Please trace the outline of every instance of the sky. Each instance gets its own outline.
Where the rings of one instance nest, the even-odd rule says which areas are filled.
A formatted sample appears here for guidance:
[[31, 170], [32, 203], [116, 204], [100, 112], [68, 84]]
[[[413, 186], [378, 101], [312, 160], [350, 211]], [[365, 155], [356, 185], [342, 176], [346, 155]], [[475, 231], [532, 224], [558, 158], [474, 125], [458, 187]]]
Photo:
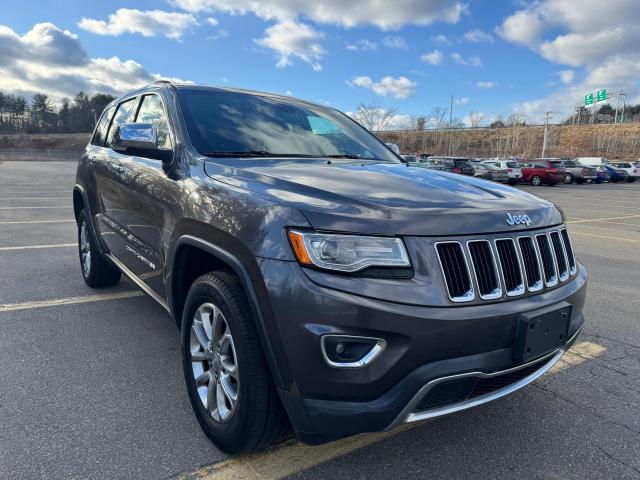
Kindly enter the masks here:
[[548, 109], [558, 122], [570, 115], [586, 94], [604, 88], [615, 103], [615, 92], [625, 91], [628, 103], [640, 103], [640, 11], [637, 0], [349, 0], [147, 0], [134, 2], [73, 0], [1, 2], [0, 31], [0, 92], [9, 93], [45, 92], [56, 102], [81, 90], [117, 95], [160, 78], [283, 93], [325, 104], [350, 113], [362, 102], [374, 103], [397, 110], [396, 125], [405, 124], [411, 116], [427, 115], [436, 107], [447, 108], [454, 97], [454, 117], [467, 122], [473, 112], [480, 112], [485, 123], [517, 113], [531, 123], [539, 123]]

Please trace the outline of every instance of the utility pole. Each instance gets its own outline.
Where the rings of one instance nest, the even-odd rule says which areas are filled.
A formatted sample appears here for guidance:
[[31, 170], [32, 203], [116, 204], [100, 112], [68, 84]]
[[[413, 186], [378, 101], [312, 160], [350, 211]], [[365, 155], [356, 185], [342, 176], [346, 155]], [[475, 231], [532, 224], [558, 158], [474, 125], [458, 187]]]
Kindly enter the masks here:
[[623, 123], [624, 121], [624, 114], [626, 103], [626, 95], [625, 93], [621, 93], [620, 96], [622, 97], [623, 101], [622, 111], [621, 114], [620, 123]]
[[619, 90], [617, 97], [616, 105], [615, 109], [614, 124], [617, 124], [618, 122], [618, 111], [621, 93]]
[[453, 104], [454, 98], [452, 95], [450, 105], [449, 131], [449, 144], [448, 153], [450, 157], [452, 154], [452, 138], [453, 134], [452, 129], [452, 120]]
[[545, 111], [545, 125], [543, 141], [542, 156], [542, 158], [546, 158], [547, 141], [548, 135], [548, 126], [551, 115], [551, 111], [547, 111], [546, 113]]

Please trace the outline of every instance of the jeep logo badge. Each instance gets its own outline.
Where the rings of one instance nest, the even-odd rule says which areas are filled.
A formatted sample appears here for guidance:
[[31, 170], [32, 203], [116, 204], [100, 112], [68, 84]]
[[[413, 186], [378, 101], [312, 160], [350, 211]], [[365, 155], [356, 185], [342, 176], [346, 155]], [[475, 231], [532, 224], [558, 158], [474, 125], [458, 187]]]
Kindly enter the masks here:
[[511, 213], [507, 213], [507, 216], [506, 223], [511, 226], [515, 225], [526, 224], [528, 227], [531, 223], [531, 220], [529, 216], [525, 214], [523, 215], [512, 215]]

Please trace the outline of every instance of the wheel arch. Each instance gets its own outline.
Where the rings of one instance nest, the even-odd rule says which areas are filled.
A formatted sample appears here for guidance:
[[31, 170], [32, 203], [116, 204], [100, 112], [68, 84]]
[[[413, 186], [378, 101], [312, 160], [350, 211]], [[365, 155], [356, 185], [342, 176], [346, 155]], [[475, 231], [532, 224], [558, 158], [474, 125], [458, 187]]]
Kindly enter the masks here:
[[[240, 259], [240, 255], [230, 249], [224, 248], [208, 240], [192, 234], [186, 233], [176, 238], [172, 243], [172, 252], [167, 262], [168, 271], [167, 284], [168, 302], [176, 323], [180, 326], [186, 294], [192, 282], [200, 274], [213, 270], [225, 270], [235, 275], [242, 285], [260, 338], [260, 342], [276, 387], [286, 389], [291, 377], [285, 365], [284, 354], [270, 339], [280, 338], [275, 329], [274, 322], [268, 322], [268, 317], [272, 316], [268, 302], [264, 285], [256, 286], [255, 271], [253, 277], [248, 266]], [[197, 268], [189, 270], [188, 265], [194, 261]], [[269, 323], [274, 327], [269, 329]]]

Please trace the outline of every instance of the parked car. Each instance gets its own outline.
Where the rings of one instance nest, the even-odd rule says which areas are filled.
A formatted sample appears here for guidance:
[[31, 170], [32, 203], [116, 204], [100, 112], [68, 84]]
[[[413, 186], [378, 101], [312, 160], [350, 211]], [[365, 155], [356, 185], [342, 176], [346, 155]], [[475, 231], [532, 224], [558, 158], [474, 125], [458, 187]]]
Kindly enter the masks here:
[[565, 167], [565, 173], [564, 184], [570, 184], [574, 182], [579, 185], [589, 182], [594, 182], [597, 178], [596, 171], [593, 166], [583, 166], [574, 159], [561, 159], [549, 161], [556, 167], [561, 166]]
[[552, 163], [555, 159], [536, 159], [536, 160], [520, 163], [524, 182], [529, 183], [535, 186], [539, 186], [543, 184], [553, 186], [564, 181], [565, 175], [565, 171], [564, 167]]
[[488, 165], [483, 164], [482, 160], [472, 159], [469, 161], [474, 169], [474, 176], [480, 178], [489, 179], [489, 170]]
[[432, 156], [427, 158], [425, 162], [423, 162], [427, 168], [432, 169], [473, 176], [475, 172], [473, 167], [469, 159], [460, 157], [442, 157]]
[[410, 154], [404, 154], [400, 156], [408, 163], [414, 163], [418, 162], [418, 157], [417, 159], [416, 155]]
[[509, 183], [509, 172], [506, 170], [491, 164], [485, 164], [488, 169], [488, 176], [486, 177], [490, 180], [502, 183]]
[[611, 164], [615, 168], [623, 170], [627, 172], [628, 176], [627, 181], [629, 182], [633, 182], [638, 179], [640, 179], [640, 169], [636, 165], [631, 162], [616, 162]]
[[507, 171], [509, 179], [508, 182], [511, 185], [515, 185], [521, 181], [523, 177], [520, 165], [517, 160], [511, 159], [487, 159], [489, 160], [484, 160], [484, 162], [498, 167]]
[[595, 183], [600, 184], [611, 181], [611, 177], [610, 175], [606, 169], [604, 169], [602, 165], [599, 165], [594, 167], [596, 171], [596, 179]]
[[[91, 288], [114, 286], [124, 273], [170, 314], [180, 329], [180, 354], [186, 390], [196, 418], [206, 435], [226, 454], [259, 450], [288, 436], [291, 429], [300, 441], [315, 444], [437, 417], [496, 400], [531, 383], [553, 367], [576, 340], [584, 323], [587, 272], [575, 257], [563, 215], [553, 204], [529, 194], [464, 177], [409, 167], [368, 131], [335, 109], [285, 96], [239, 90], [163, 82], [128, 93], [107, 105], [78, 163], [72, 203], [77, 226], [80, 274]], [[166, 321], [151, 308], [139, 326], [154, 346], [154, 320]], [[154, 355], [176, 356], [165, 343], [155, 346]], [[103, 396], [121, 393], [105, 388]], [[140, 409], [157, 407], [141, 403]]]
[[610, 180], [613, 183], [623, 182], [627, 182], [629, 178], [628, 174], [625, 170], [613, 167], [612, 165], [604, 164], [600, 166], [609, 174]]

